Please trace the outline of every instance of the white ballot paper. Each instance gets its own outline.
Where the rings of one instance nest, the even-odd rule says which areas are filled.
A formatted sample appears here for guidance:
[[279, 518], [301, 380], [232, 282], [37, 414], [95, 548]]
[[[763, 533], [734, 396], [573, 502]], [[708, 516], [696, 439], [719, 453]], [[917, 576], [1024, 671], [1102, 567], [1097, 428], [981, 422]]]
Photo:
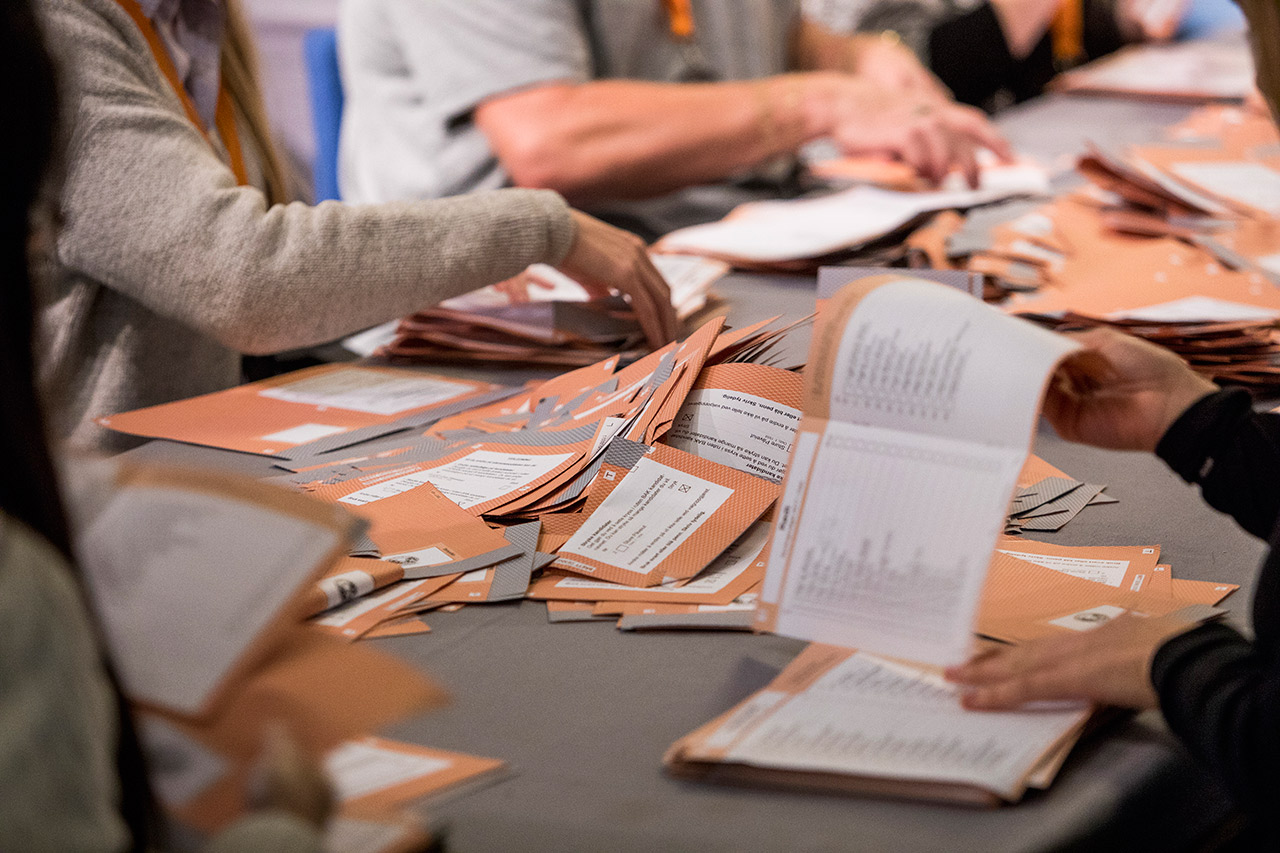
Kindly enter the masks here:
[[968, 208], [1019, 195], [1039, 195], [1048, 193], [1047, 175], [1041, 170], [1025, 170], [1009, 175], [997, 186], [975, 190], [961, 189], [907, 193], [862, 186], [811, 199], [755, 202], [741, 206], [720, 221], [679, 229], [662, 238], [656, 246], [663, 252], [703, 255], [736, 261], [767, 263], [819, 257], [864, 244], [892, 232], [925, 213], [954, 208]]
[[271, 637], [300, 620], [298, 594], [342, 554], [358, 522], [339, 509], [281, 489], [227, 475], [193, 471], [125, 469], [113, 498], [81, 536], [80, 560], [125, 691], [131, 699], [193, 715], [210, 709], [218, 691], [258, 653], [268, 651]]
[[1004, 314], [950, 287], [888, 275], [856, 281], [842, 289], [820, 316], [810, 355], [803, 416], [790, 461], [763, 587], [758, 627], [785, 635], [937, 664], [957, 663], [967, 657], [985, 572], [1030, 442], [1045, 384], [1060, 359], [1078, 346], [1068, 339]]

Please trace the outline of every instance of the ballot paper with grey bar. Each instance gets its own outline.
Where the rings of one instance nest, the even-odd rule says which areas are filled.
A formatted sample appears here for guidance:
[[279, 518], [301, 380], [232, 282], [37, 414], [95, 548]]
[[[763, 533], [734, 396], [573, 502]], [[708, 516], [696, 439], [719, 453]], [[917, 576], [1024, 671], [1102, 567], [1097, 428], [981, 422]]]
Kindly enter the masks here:
[[757, 626], [780, 634], [936, 664], [951, 664], [967, 658], [986, 569], [1028, 451], [1046, 382], [1060, 360], [1079, 344], [991, 308], [951, 287], [890, 274], [856, 281], [835, 294], [820, 316], [810, 352], [802, 420], [790, 459], [761, 597]]

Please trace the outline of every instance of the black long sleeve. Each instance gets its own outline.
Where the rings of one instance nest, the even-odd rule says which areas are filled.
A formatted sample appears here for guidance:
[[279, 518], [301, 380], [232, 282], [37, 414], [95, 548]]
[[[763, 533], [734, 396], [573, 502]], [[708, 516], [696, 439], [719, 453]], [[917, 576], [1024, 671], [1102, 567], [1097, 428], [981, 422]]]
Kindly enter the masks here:
[[1256, 584], [1253, 618], [1257, 638], [1252, 642], [1225, 625], [1209, 624], [1174, 638], [1160, 647], [1153, 664], [1152, 676], [1167, 723], [1197, 757], [1217, 774], [1251, 818], [1254, 841], [1268, 844], [1280, 840], [1280, 818], [1275, 807], [1280, 801], [1280, 547], [1280, 530], [1276, 524], [1280, 511], [1280, 416], [1253, 413], [1248, 393], [1237, 390], [1210, 395], [1197, 402], [1170, 428], [1156, 451], [1186, 481], [1199, 484], [1208, 503], [1234, 517], [1244, 528], [1272, 543]]
[[929, 35], [927, 62], [932, 70], [960, 102], [980, 106], [986, 105], [999, 90], [1008, 89], [1016, 102], [1038, 94], [1054, 74], [1052, 50], [1048, 37], [1043, 37], [1026, 58], [1018, 59], [1011, 54], [999, 19], [988, 1], [971, 10], [946, 20], [935, 27]]
[[[976, 7], [938, 22], [929, 33], [922, 57], [942, 82], [950, 88], [958, 101], [990, 109], [999, 105], [997, 95], [1001, 93], [1016, 103], [1041, 94], [1057, 71], [1050, 35], [1046, 33], [1025, 57], [1018, 59], [1011, 54], [997, 13], [988, 1]], [[1115, 50], [1124, 43], [1115, 20], [1115, 0], [1084, 0], [1084, 58], [1093, 59]]]
[[1213, 507], [1232, 516], [1246, 530], [1261, 539], [1270, 539], [1280, 513], [1280, 415], [1253, 413], [1250, 394], [1240, 388], [1206, 396], [1192, 406], [1171, 426], [1156, 448], [1156, 454], [1189, 483], [1199, 484], [1204, 498]]

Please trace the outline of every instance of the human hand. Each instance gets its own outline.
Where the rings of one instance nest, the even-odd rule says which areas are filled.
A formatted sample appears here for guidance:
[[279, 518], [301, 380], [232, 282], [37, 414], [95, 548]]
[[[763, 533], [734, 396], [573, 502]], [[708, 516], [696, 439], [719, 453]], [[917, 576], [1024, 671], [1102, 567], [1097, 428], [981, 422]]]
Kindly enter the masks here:
[[1150, 671], [1155, 654], [1165, 641], [1192, 626], [1170, 618], [1142, 617], [1124, 614], [1090, 631], [1043, 639], [1015, 646], [991, 647], [964, 664], [947, 668], [945, 678], [966, 688], [960, 696], [963, 707], [973, 710], [1009, 710], [1037, 701], [1076, 700], [1137, 709], [1158, 708], [1158, 697], [1151, 682]]
[[1063, 439], [1110, 449], [1153, 451], [1172, 423], [1198, 399], [1218, 389], [1213, 383], [1192, 371], [1181, 358], [1167, 349], [1111, 329], [1095, 329], [1073, 336], [1084, 348], [1066, 358], [1051, 383], [1044, 405], [1044, 415]]
[[678, 333], [678, 325], [668, 286], [649, 258], [644, 243], [639, 237], [605, 223], [575, 209], [571, 212], [576, 228], [576, 234], [569, 253], [559, 265], [560, 269], [578, 282], [593, 296], [606, 296], [613, 289], [627, 296], [650, 345], [656, 349], [673, 340]]
[[335, 795], [330, 781], [321, 766], [306, 752], [282, 725], [269, 727], [264, 733], [262, 753], [248, 786], [246, 797], [250, 807], [255, 810], [278, 810], [294, 815], [319, 828], [323, 827], [334, 811]]
[[924, 96], [933, 96], [942, 101], [950, 100], [950, 94], [940, 80], [927, 69], [915, 54], [903, 43], [895, 32], [857, 34], [850, 38], [853, 72], [864, 80], [889, 89], [896, 89]]
[[533, 275], [526, 269], [516, 276], [493, 285], [493, 289], [505, 296], [510, 303], [515, 304], [528, 303], [531, 299], [531, 287], [546, 291], [555, 290], [554, 286]]
[[1013, 157], [1009, 145], [980, 110], [948, 102], [933, 96], [887, 89], [849, 75], [818, 75], [820, 88], [814, 109], [826, 112], [817, 119], [822, 131], [813, 135], [829, 135], [846, 154], [887, 156], [901, 160], [912, 166], [924, 179], [936, 184], [954, 169], [961, 170], [970, 186], [977, 186], [980, 174], [975, 152], [980, 148], [988, 148], [1006, 161]]

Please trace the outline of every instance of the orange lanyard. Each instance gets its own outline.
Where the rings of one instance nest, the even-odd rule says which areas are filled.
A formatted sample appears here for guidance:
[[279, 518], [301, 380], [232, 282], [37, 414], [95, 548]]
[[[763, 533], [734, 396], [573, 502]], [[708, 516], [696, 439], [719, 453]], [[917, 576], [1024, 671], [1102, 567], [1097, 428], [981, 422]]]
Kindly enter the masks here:
[[[189, 94], [183, 86], [171, 57], [154, 26], [144, 13], [136, 0], [116, 0], [130, 16], [146, 39], [161, 71], [182, 103], [188, 118], [212, 146], [212, 139]], [[245, 185], [249, 183], [232, 103], [225, 87], [220, 87], [216, 109], [215, 120], [218, 133], [230, 159], [230, 165], [239, 185]]]
[[1063, 67], [1073, 65], [1082, 59], [1084, 54], [1083, 35], [1084, 24], [1083, 19], [1083, 0], [1062, 0], [1051, 24], [1051, 39], [1053, 55], [1056, 65]]
[[663, 0], [668, 20], [669, 29], [672, 36], [677, 42], [691, 42], [696, 34], [696, 24], [692, 8], [691, 0]]

